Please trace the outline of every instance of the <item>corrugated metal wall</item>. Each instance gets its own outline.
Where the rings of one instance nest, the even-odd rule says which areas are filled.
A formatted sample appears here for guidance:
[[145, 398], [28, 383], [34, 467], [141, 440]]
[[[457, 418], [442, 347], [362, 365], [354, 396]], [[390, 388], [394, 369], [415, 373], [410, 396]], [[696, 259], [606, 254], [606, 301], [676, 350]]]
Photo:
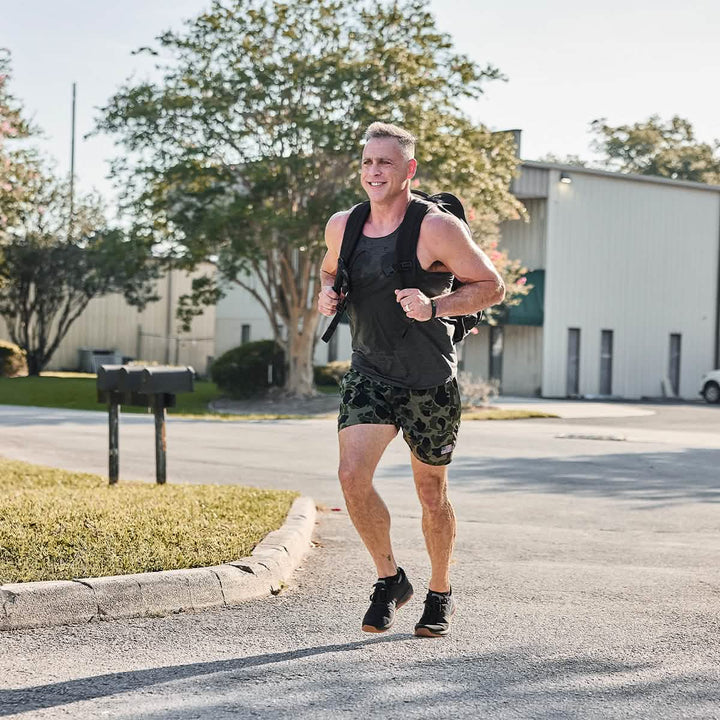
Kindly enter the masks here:
[[519, 220], [503, 222], [500, 226], [501, 239], [499, 245], [499, 249], [506, 250], [510, 259], [521, 259], [523, 264], [530, 270], [542, 269], [546, 267], [546, 253], [547, 201], [543, 199], [533, 199], [523, 201], [528, 211], [530, 218], [530, 223]]
[[[125, 303], [122, 295], [116, 294], [92, 300], [84, 312], [71, 327], [46, 369], [51, 370], [69, 370], [79, 368], [79, 348], [106, 349], [113, 350], [126, 357], [151, 362], [191, 365], [200, 373], [206, 373], [207, 359], [214, 351], [215, 307], [209, 307], [194, 321], [190, 333], [179, 332], [175, 312], [179, 295], [190, 292], [192, 276], [182, 271], [174, 271], [157, 282], [157, 293], [161, 298], [158, 302], [149, 304], [142, 313]], [[9, 338], [4, 322], [0, 318], [0, 337]], [[208, 265], [204, 272], [212, 271]], [[204, 274], [200, 270], [196, 275]]]
[[538, 327], [506, 325], [504, 329], [504, 349], [502, 379], [502, 390], [504, 395], [536, 396], [540, 394], [542, 375], [543, 327]]
[[[542, 377], [541, 369], [542, 365], [543, 327], [504, 326], [503, 331], [503, 356], [501, 385], [503, 395], [535, 396], [539, 394]], [[461, 347], [462, 369], [478, 379], [488, 380], [490, 369], [490, 329], [486, 326], [481, 326], [477, 335], [469, 335], [463, 342]]]
[[514, 178], [511, 184], [511, 192], [517, 197], [522, 199], [535, 198], [544, 198], [548, 196], [549, 186], [549, 179], [548, 170], [544, 168], [536, 168], [523, 165], [520, 173], [518, 177]]
[[543, 366], [543, 395], [564, 397], [566, 390], [568, 328], [580, 328], [580, 395], [591, 395], [599, 393], [601, 330], [613, 330], [613, 395], [632, 398], [661, 396], [661, 380], [668, 375], [670, 333], [682, 335], [679, 395], [685, 398], [697, 398], [697, 387], [701, 374], [713, 365], [720, 219], [720, 192], [627, 180], [620, 177], [573, 173], [571, 185], [560, 183], [558, 170], [551, 173], [548, 213]]
[[460, 349], [463, 371], [468, 372], [478, 379], [488, 380], [489, 374], [489, 359], [490, 355], [489, 344], [489, 328], [486, 326], [479, 326], [477, 334], [470, 334], [463, 342]]

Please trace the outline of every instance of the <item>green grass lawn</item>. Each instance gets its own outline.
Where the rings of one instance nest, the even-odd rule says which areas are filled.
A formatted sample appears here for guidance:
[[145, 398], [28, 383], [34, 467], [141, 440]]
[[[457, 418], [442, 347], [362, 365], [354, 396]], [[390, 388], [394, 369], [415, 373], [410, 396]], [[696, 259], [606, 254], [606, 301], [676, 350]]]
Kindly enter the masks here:
[[471, 409], [463, 410], [462, 415], [462, 420], [510, 420], [536, 418], [557, 418], [557, 415], [538, 411], [521, 409], [515, 410], [510, 409], [488, 408], [484, 408], [476, 409]]
[[[96, 379], [94, 375], [68, 374], [59, 375], [49, 374], [38, 377], [0, 378], [0, 404], [7, 404], [27, 406], [58, 407], [70, 409], [99, 410], [105, 409], [107, 405], [97, 402]], [[177, 407], [167, 409], [169, 414], [198, 415], [212, 414], [207, 407], [209, 402], [220, 397], [221, 393], [215, 384], [209, 381], [195, 381], [195, 392], [177, 395]], [[147, 412], [146, 409], [122, 406], [122, 412]]]
[[[97, 402], [96, 379], [94, 375], [85, 375], [78, 373], [49, 373], [36, 377], [12, 378], [0, 378], [0, 404], [91, 410], [105, 410], [107, 405]], [[208, 409], [208, 404], [222, 395], [216, 385], [209, 381], [196, 381], [194, 393], [178, 394], [176, 407], [167, 409], [170, 415], [231, 421], [244, 420], [301, 419], [317, 416], [303, 414], [257, 413], [238, 415], [215, 413]], [[505, 410], [490, 408], [463, 408], [463, 420], [505, 420], [535, 418], [552, 418], [558, 416], [538, 411], [528, 410]], [[318, 392], [333, 395], [339, 393], [336, 386], [318, 386]], [[147, 409], [122, 405], [122, 412], [146, 413]]]
[[0, 583], [69, 579], [216, 565], [248, 556], [254, 547], [268, 532], [281, 526], [297, 493], [232, 486], [198, 485], [163, 485], [123, 482], [111, 487], [102, 477], [36, 466], [0, 458]]

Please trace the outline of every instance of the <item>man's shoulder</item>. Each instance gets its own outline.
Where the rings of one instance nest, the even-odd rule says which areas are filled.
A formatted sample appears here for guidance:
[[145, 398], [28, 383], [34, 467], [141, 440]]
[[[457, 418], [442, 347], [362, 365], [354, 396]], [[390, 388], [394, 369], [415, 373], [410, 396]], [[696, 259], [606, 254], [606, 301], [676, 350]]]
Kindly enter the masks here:
[[358, 206], [354, 206], [348, 209], [339, 211], [333, 214], [327, 222], [325, 230], [326, 245], [338, 254], [339, 254], [348, 219], [352, 211]]
[[334, 213], [329, 219], [327, 223], [327, 227], [336, 227], [340, 225], [345, 225], [349, 216], [352, 211], [352, 208], [346, 210], [342, 210]]
[[326, 225], [326, 232], [332, 236], [337, 235], [343, 235], [348, 219], [352, 213], [359, 204], [348, 209], [339, 211], [333, 214], [329, 219]]
[[441, 228], [456, 227], [460, 228], [464, 225], [462, 221], [450, 212], [445, 211], [434, 205], [430, 205], [423, 219], [423, 227]]
[[431, 207], [424, 217], [421, 226], [421, 236], [429, 241], [445, 241], [454, 237], [460, 239], [466, 236], [468, 231], [464, 223], [458, 218], [452, 214], [441, 210], [435, 207]]

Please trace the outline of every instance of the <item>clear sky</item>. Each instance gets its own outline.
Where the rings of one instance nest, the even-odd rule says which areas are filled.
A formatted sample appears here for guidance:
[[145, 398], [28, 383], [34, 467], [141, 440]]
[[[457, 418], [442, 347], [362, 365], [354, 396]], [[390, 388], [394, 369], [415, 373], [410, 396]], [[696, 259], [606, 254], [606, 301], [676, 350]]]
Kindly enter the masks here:
[[[691, 120], [700, 139], [708, 141], [720, 136], [720, 2], [713, 0], [605, 0], [601, 3], [572, 0], [518, 0], [492, 3], [481, 0], [431, 0], [439, 27], [453, 35], [457, 48], [481, 64], [492, 63], [508, 76], [508, 82], [488, 83], [484, 98], [465, 110], [494, 130], [522, 128], [522, 157], [532, 160], [549, 153], [590, 157], [588, 126], [593, 119], [606, 116], [611, 124], [637, 122], [655, 113], [667, 118], [677, 113]], [[56, 160], [59, 172], [69, 171], [71, 85], [78, 83], [76, 172], [81, 189], [96, 188], [110, 199], [113, 190], [106, 179], [108, 159], [118, 152], [107, 138], [81, 139], [91, 129], [96, 107], [105, 103], [119, 84], [134, 73], [143, 78], [151, 69], [150, 59], [130, 55], [134, 49], [151, 43], [162, 30], [180, 27], [183, 18], [192, 16], [208, 6], [203, 0], [125, 0], [116, 3], [105, 0], [0, 0], [0, 46], [12, 50], [13, 76], [11, 89], [46, 135], [41, 148]]]

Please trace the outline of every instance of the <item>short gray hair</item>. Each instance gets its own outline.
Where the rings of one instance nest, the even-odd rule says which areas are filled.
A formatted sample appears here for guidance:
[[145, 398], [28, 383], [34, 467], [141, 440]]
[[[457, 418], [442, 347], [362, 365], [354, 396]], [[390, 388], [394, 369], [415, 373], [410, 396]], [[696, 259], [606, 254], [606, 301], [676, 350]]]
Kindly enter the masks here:
[[414, 157], [416, 141], [415, 137], [409, 132], [398, 126], [392, 124], [380, 122], [373, 122], [367, 129], [365, 133], [365, 141], [376, 138], [392, 138], [397, 141], [404, 155], [409, 159]]

